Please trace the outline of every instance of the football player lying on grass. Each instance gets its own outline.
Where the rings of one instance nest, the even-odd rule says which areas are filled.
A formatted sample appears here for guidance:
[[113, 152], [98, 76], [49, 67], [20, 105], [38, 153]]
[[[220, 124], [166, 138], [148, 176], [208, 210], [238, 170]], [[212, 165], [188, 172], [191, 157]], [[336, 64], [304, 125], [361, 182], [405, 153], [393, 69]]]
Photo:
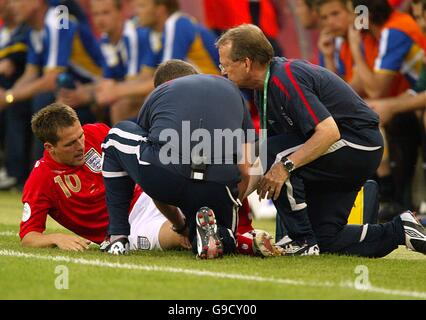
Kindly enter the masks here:
[[[108, 248], [109, 242], [105, 241], [109, 219], [106, 205], [105, 190], [101, 169], [101, 145], [110, 128], [103, 124], [92, 124], [81, 126], [74, 109], [62, 104], [51, 104], [40, 111], [32, 118], [32, 131], [43, 142], [45, 149], [44, 155], [35, 165], [25, 185], [22, 200], [24, 207], [20, 229], [21, 244], [28, 247], [57, 247], [64, 250], [82, 251], [89, 248], [91, 242], [101, 244], [101, 250]], [[139, 250], [191, 249], [187, 238], [174, 231], [171, 224], [158, 210], [149, 196], [137, 186], [135, 190], [129, 190], [133, 195], [133, 201], [129, 210], [130, 236], [130, 249]], [[260, 243], [253, 248], [253, 230], [248, 214], [248, 205], [240, 210], [241, 232], [241, 253], [248, 254], [273, 255], [265, 247], [264, 242], [270, 248], [269, 235], [259, 231], [257, 238]], [[59, 233], [44, 234], [48, 215], [76, 235]]]

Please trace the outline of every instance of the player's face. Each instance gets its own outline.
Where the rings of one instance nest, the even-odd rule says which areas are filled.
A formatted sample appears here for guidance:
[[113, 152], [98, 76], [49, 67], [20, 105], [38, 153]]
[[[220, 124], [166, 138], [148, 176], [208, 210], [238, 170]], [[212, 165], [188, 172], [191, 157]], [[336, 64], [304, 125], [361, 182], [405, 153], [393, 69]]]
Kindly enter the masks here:
[[426, 34], [426, 9], [424, 12], [422, 3], [421, 2], [417, 4], [412, 3], [411, 8], [412, 6], [412, 13], [417, 23], [422, 30], [423, 33]]
[[54, 160], [61, 164], [65, 164], [71, 166], [80, 166], [84, 164], [84, 155], [85, 141], [84, 132], [81, 126], [80, 122], [77, 121], [73, 126], [59, 129], [57, 133], [59, 140], [56, 145], [45, 143], [45, 147], [49, 152]]
[[136, 13], [137, 15], [139, 20], [139, 24], [144, 27], [154, 27], [156, 22], [156, 13], [157, 7], [154, 2], [154, 0], [135, 0], [134, 2]]
[[11, 9], [14, 17], [15, 17], [17, 23], [19, 23], [30, 22], [32, 18], [36, 16], [36, 12], [40, 7], [40, 1], [38, 0], [14, 0], [10, 2]]
[[243, 60], [238, 61], [234, 61], [230, 58], [231, 48], [232, 47], [231, 43], [228, 43], [219, 47], [220, 65], [221, 72], [223, 76], [227, 76], [229, 80], [233, 81], [236, 84], [240, 87], [244, 87], [246, 83], [246, 79], [247, 75], [245, 67], [245, 64]]
[[318, 19], [318, 15], [316, 11], [312, 9], [306, 4], [304, 0], [297, 0], [296, 3], [295, 12], [298, 17], [300, 20], [304, 28], [311, 29], [315, 28], [317, 25]]
[[121, 12], [115, 5], [115, 0], [91, 0], [91, 12], [93, 20], [94, 25], [100, 32], [109, 33], [113, 32], [117, 26], [120, 26], [119, 22], [121, 21]]
[[339, 1], [332, 1], [324, 4], [320, 6], [319, 12], [321, 27], [327, 29], [331, 35], [335, 37], [342, 36], [346, 36], [351, 23], [352, 23], [352, 16], [346, 7]]

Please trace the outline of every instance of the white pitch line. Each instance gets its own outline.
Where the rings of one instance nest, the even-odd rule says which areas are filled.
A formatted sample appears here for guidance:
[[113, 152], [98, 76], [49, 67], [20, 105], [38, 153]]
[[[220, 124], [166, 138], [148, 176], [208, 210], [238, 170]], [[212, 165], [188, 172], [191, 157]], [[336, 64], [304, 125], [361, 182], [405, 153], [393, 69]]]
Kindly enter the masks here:
[[30, 259], [46, 260], [50, 261], [70, 263], [100, 267], [134, 270], [174, 273], [178, 273], [197, 276], [205, 276], [217, 278], [268, 283], [299, 286], [334, 288], [334, 287], [350, 289], [358, 291], [380, 293], [390, 295], [402, 296], [415, 298], [426, 299], [426, 292], [395, 290], [370, 286], [362, 288], [358, 288], [350, 282], [344, 282], [337, 284], [330, 282], [308, 282], [301, 280], [286, 279], [269, 277], [253, 276], [238, 274], [214, 272], [201, 270], [176, 268], [159, 266], [138, 265], [134, 264], [109, 262], [97, 259], [73, 258], [65, 256], [38, 255], [10, 250], [0, 249], [0, 256], [5, 256]]
[[4, 232], [0, 232], [0, 236], [18, 236], [20, 235], [16, 232], [10, 231], [2, 231]]

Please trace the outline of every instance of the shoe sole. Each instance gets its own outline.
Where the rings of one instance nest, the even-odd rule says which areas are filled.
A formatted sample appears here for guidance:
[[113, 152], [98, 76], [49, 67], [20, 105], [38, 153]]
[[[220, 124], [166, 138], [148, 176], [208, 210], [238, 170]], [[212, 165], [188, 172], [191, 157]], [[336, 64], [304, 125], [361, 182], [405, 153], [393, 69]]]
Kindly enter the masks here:
[[[201, 247], [198, 248], [198, 258], [203, 259], [213, 259], [217, 258], [222, 257], [223, 253], [223, 246], [220, 240], [217, 235], [217, 228], [215, 216], [212, 210], [208, 210], [204, 211], [201, 210], [197, 212], [196, 220], [197, 224], [197, 243], [201, 243]], [[202, 240], [208, 238], [207, 242]], [[201, 231], [204, 234], [200, 234]]]

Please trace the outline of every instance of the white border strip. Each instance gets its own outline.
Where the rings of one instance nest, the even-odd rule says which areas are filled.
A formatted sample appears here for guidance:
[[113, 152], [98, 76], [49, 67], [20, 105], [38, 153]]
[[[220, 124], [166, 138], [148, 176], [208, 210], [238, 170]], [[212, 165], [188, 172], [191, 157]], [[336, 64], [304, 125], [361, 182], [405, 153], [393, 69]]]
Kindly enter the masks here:
[[216, 278], [268, 283], [287, 285], [315, 287], [326, 287], [330, 288], [335, 287], [352, 289], [358, 291], [380, 293], [390, 295], [410, 297], [413, 298], [426, 299], [426, 292], [407, 291], [401, 290], [395, 290], [377, 287], [369, 286], [358, 288], [353, 283], [348, 281], [337, 284], [330, 282], [308, 282], [301, 280], [284, 279], [280, 278], [254, 276], [239, 274], [223, 273], [192, 269], [173, 268], [171, 267], [140, 265], [124, 263], [119, 263], [104, 261], [98, 259], [92, 260], [81, 258], [73, 258], [65, 256], [60, 256], [40, 255], [27, 253], [4, 249], [0, 249], [0, 256], [4, 256], [20, 258], [55, 261], [100, 267], [135, 270], [174, 273], [178, 273], [197, 276], [206, 276]]

